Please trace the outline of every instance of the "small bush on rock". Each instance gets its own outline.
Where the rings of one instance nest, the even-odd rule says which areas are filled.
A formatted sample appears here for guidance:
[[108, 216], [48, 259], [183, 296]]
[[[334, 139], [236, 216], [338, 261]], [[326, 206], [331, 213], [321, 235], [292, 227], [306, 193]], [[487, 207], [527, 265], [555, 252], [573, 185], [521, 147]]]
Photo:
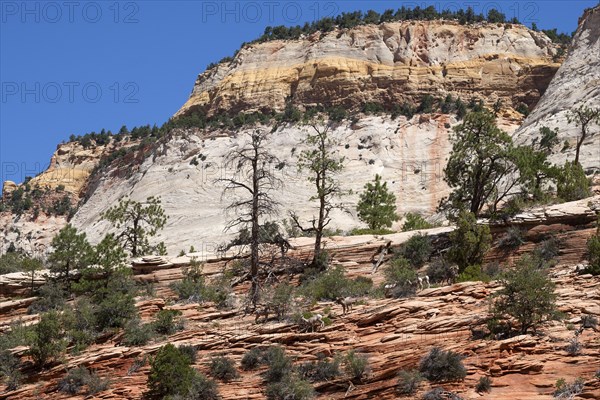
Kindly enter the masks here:
[[492, 380], [487, 376], [482, 376], [484, 377], [480, 377], [476, 386], [475, 389], [478, 393], [486, 392], [490, 392], [491, 388]]
[[263, 355], [263, 350], [256, 347], [250, 350], [243, 355], [241, 362], [242, 369], [247, 370], [252, 370], [256, 368], [261, 364]]
[[340, 361], [338, 357], [330, 360], [322, 356], [319, 360], [301, 364], [298, 368], [298, 373], [302, 378], [312, 382], [327, 381], [334, 379], [340, 375], [339, 364], [340, 366]]
[[557, 399], [571, 399], [582, 392], [585, 385], [584, 380], [581, 378], [576, 379], [573, 383], [568, 383], [562, 378], [557, 381], [555, 385], [556, 389], [554, 393], [553, 392], [553, 397]]
[[368, 372], [369, 368], [368, 360], [366, 356], [356, 352], [355, 350], [351, 350], [346, 353], [344, 360], [344, 364], [345, 370], [352, 380], [361, 381], [365, 376]]
[[314, 398], [314, 390], [310, 383], [293, 376], [289, 376], [283, 381], [271, 383], [267, 386], [266, 395], [268, 400], [309, 400]]
[[462, 398], [455, 393], [446, 391], [443, 387], [436, 387], [428, 392], [423, 396], [423, 400], [462, 400]]
[[402, 245], [401, 252], [405, 259], [409, 260], [410, 263], [413, 267], [418, 268], [422, 266], [429, 258], [431, 254], [432, 250], [431, 242], [429, 236], [418, 234], [413, 236], [405, 243]]
[[210, 375], [225, 382], [231, 381], [239, 376], [234, 364], [233, 360], [227, 357], [221, 356], [211, 358], [210, 366]]
[[183, 322], [178, 318], [181, 314], [181, 311], [175, 310], [161, 310], [156, 314], [155, 319], [152, 323], [153, 329], [156, 333], [166, 335], [170, 335], [178, 331], [183, 329]]
[[462, 356], [450, 350], [446, 351], [438, 347], [434, 347], [430, 351], [421, 361], [419, 366], [419, 370], [424, 377], [431, 381], [436, 382], [462, 380], [466, 375], [466, 371], [462, 361]]
[[397, 392], [401, 395], [413, 395], [415, 394], [423, 379], [422, 375], [416, 370], [400, 370], [397, 386]]

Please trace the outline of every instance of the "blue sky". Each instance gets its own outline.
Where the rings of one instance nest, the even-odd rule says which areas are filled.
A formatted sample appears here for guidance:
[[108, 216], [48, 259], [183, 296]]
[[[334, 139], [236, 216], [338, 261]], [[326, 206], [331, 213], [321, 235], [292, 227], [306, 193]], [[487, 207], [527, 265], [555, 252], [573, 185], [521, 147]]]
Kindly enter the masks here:
[[56, 145], [71, 135], [104, 129], [116, 131], [124, 124], [130, 127], [150, 123], [159, 125], [168, 119], [188, 98], [196, 77], [209, 63], [231, 54], [244, 42], [257, 38], [268, 25], [294, 25], [346, 11], [375, 9], [380, 12], [388, 8], [408, 7], [433, 5], [441, 9], [473, 6], [477, 13], [492, 8], [500, 8], [509, 18], [515, 16], [528, 25], [535, 21], [541, 29], [555, 28], [566, 33], [576, 29], [578, 19], [585, 8], [598, 4], [598, 0], [530, 1], [436, 1], [294, 1], [268, 0], [260, 1], [11, 1], [0, 0], [0, 181], [9, 180], [20, 182], [28, 175], [34, 175], [46, 168]]

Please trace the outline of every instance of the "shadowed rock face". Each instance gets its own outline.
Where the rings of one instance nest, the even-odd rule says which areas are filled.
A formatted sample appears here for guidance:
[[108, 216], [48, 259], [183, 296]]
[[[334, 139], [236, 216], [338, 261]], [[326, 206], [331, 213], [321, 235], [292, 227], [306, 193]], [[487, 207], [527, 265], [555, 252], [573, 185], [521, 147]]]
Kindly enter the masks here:
[[283, 108], [287, 99], [298, 105], [305, 106], [317, 104], [341, 104], [349, 107], [366, 102], [400, 103], [405, 101], [418, 102], [423, 94], [443, 96], [449, 93], [467, 100], [474, 95], [491, 104], [500, 98], [506, 106], [515, 106], [521, 101], [533, 107], [544, 91], [559, 65], [551, 59], [556, 53], [556, 46], [542, 33], [532, 31], [521, 25], [497, 24], [461, 25], [453, 21], [404, 21], [337, 30], [324, 34], [317, 33], [294, 41], [274, 41], [244, 46], [231, 63], [224, 63], [199, 75], [191, 95], [178, 114], [184, 114], [197, 107], [210, 114], [224, 110], [230, 112]]
[[[572, 46], [566, 59], [554, 77], [541, 100], [519, 129], [514, 136], [517, 143], [528, 143], [534, 138], [539, 136], [539, 130], [543, 125], [553, 129], [558, 128], [561, 145], [566, 141], [570, 144], [570, 148], [551, 157], [552, 161], [562, 163], [566, 159], [573, 160], [575, 155], [575, 145], [581, 130], [573, 124], [569, 124], [567, 118], [567, 111], [582, 104], [590, 106], [600, 107], [600, 6], [588, 10], [579, 21], [579, 26], [573, 39]], [[587, 172], [600, 171], [600, 126], [590, 127], [596, 133], [583, 143], [580, 155], [580, 162]]]

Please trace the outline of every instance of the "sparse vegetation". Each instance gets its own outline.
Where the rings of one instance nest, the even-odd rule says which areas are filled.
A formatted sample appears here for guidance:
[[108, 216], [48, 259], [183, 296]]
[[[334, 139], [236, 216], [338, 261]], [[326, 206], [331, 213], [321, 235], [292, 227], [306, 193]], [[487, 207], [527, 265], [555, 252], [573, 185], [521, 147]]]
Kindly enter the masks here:
[[557, 381], [555, 385], [556, 389], [553, 394], [553, 397], [557, 399], [571, 399], [582, 392], [585, 385], [584, 379], [580, 378], [576, 379], [573, 383], [568, 383], [562, 378]]
[[475, 265], [481, 265], [484, 256], [490, 246], [492, 237], [491, 236], [489, 226], [478, 224], [474, 213], [463, 211], [459, 215], [456, 223], [457, 228], [449, 234], [451, 245], [448, 255], [449, 260], [456, 263], [459, 267], [459, 271], [464, 271], [468, 266]]
[[354, 350], [349, 350], [345, 355], [343, 360], [344, 368], [350, 379], [360, 382], [367, 375], [369, 371], [369, 364], [368, 360], [366, 356], [357, 352]]
[[215, 383], [197, 372], [191, 367], [189, 358], [178, 349], [171, 344], [167, 344], [159, 349], [156, 355], [151, 362], [151, 369], [148, 378], [148, 389], [147, 396], [151, 399], [162, 399], [169, 396], [180, 396], [184, 398], [214, 400], [220, 399], [216, 387]]
[[222, 381], [227, 382], [236, 379], [239, 375], [235, 367], [233, 360], [227, 357], [223, 356], [217, 356], [211, 358], [209, 369], [210, 369], [210, 375]]
[[397, 390], [398, 394], [406, 396], [407, 395], [414, 395], [418, 389], [420, 385], [423, 380], [423, 378], [420, 372], [416, 370], [402, 370], [399, 374], [397, 386]]
[[461, 380], [465, 378], [466, 374], [466, 370], [462, 362], [462, 356], [450, 350], [444, 350], [438, 347], [433, 347], [427, 355], [422, 358], [420, 362], [419, 369], [420, 373], [427, 379], [433, 382], [437, 382]]
[[175, 310], [170, 310], [164, 309], [159, 311], [156, 315], [154, 320], [152, 323], [152, 327], [155, 332], [159, 334], [166, 335], [170, 335], [178, 331], [183, 329], [183, 320], [179, 318], [181, 311]]
[[587, 245], [589, 265], [586, 267], [585, 272], [594, 275], [600, 275], [600, 215], [597, 222], [597, 230], [596, 234], [589, 238], [586, 244]]
[[337, 356], [330, 360], [325, 357], [320, 356], [318, 360], [304, 363], [298, 366], [298, 373], [302, 379], [312, 382], [329, 381], [337, 378], [340, 374], [340, 357]]
[[402, 231], [407, 231], [423, 229], [429, 229], [435, 226], [426, 220], [419, 214], [410, 212], [404, 215], [405, 221], [402, 226]]
[[307, 280], [300, 289], [300, 292], [315, 301], [328, 300], [332, 301], [339, 297], [356, 296], [366, 295], [371, 290], [373, 283], [370, 278], [360, 277], [354, 279], [346, 278], [343, 267], [338, 266], [322, 273], [318, 273]]
[[413, 267], [418, 268], [427, 262], [432, 252], [432, 247], [430, 238], [428, 236], [419, 233], [410, 237], [401, 247], [400, 252], [405, 259], [408, 260]]
[[497, 320], [515, 319], [519, 325], [520, 334], [525, 334], [531, 329], [535, 329], [555, 312], [555, 302], [554, 285], [544, 270], [539, 269], [531, 257], [522, 257], [514, 268], [506, 272], [501, 281], [503, 288], [496, 292], [492, 312]]
[[411, 267], [409, 262], [404, 257], [397, 257], [389, 265], [385, 267], [384, 272], [386, 279], [386, 285], [395, 285], [389, 292], [394, 297], [406, 297], [414, 295], [416, 291], [416, 283], [417, 275], [414, 269]]
[[492, 380], [490, 377], [486, 376], [482, 376], [478, 381], [477, 386], [476, 384], [475, 390], [479, 393], [487, 392], [485, 393], [487, 393], [491, 391]]

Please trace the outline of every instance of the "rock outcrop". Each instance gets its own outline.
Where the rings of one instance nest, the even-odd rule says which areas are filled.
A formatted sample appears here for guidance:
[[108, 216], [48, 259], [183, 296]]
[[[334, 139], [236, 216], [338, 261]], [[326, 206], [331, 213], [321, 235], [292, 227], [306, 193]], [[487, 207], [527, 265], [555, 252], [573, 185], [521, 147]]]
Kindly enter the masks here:
[[[514, 135], [515, 139], [518, 143], [530, 143], [532, 139], [540, 137], [539, 130], [543, 125], [553, 129], [557, 128], [561, 146], [565, 141], [569, 144], [568, 148], [551, 156], [551, 161], [563, 164], [565, 159], [574, 160], [575, 145], [580, 134], [579, 128], [573, 123], [569, 123], [567, 117], [568, 111], [583, 104], [593, 107], [600, 107], [600, 5], [585, 12], [580, 21], [567, 57], [554, 77], [544, 95], [533, 111]], [[584, 142], [581, 151], [580, 162], [588, 174], [600, 171], [600, 125], [591, 125], [590, 129], [595, 133]]]
[[542, 33], [532, 31], [522, 25], [488, 23], [462, 26], [456, 21], [439, 21], [406, 21], [360, 26], [350, 29], [336, 29], [325, 34], [317, 33], [297, 40], [285, 41], [278, 40], [244, 46], [230, 63], [223, 63], [199, 75], [191, 95], [177, 115], [200, 109], [209, 114], [221, 111], [233, 112], [269, 109], [282, 110], [288, 100], [302, 107], [322, 103], [350, 107], [369, 102], [389, 104], [407, 102], [414, 104], [425, 94], [441, 97], [451, 94], [467, 101], [472, 97], [482, 98], [489, 105], [500, 99], [507, 106], [514, 106], [522, 102], [530, 106], [535, 105], [560, 65], [552, 60], [558, 48]]
[[[256, 324], [253, 316], [243, 314], [241, 298], [248, 289], [248, 282], [235, 286], [236, 308], [224, 310], [215, 308], [210, 304], [174, 303], [169, 283], [182, 277], [182, 267], [188, 263], [181, 257], [166, 264], [164, 259], [138, 260], [153, 267], [147, 271], [139, 270], [136, 279], [154, 283], [156, 298], [138, 298], [137, 305], [143, 321], [150, 321], [160, 309], [180, 309], [186, 322], [184, 330], [139, 347], [123, 345], [121, 334], [105, 336], [83, 351], [65, 356], [63, 364], [56, 364], [29, 376], [17, 390], [0, 393], [0, 399], [6, 400], [84, 398], [83, 394], [75, 397], [57, 391], [57, 383], [69, 369], [84, 366], [111, 380], [110, 387], [94, 396], [103, 399], [142, 399], [150, 366], [139, 361], [146, 356], [150, 356], [167, 343], [198, 346], [198, 357], [193, 368], [208, 374], [211, 356], [225, 353], [234, 360], [240, 376], [232, 382], [217, 384], [223, 399], [266, 399], [262, 367], [251, 372], [240, 369], [240, 360], [250, 348], [282, 344], [297, 364], [353, 349], [368, 356], [370, 371], [363, 380], [352, 384], [346, 376], [314, 384], [318, 399], [396, 399], [397, 374], [400, 370], [416, 368], [422, 356], [435, 346], [455, 351], [463, 356], [467, 374], [464, 381], [442, 383], [443, 388], [456, 392], [464, 399], [549, 399], [557, 380], [562, 378], [569, 382], [581, 377], [585, 384], [579, 399], [591, 399], [600, 397], [600, 380], [596, 375], [600, 353], [600, 331], [585, 328], [578, 339], [583, 346], [578, 354], [570, 355], [566, 349], [584, 314], [600, 317], [600, 277], [575, 274], [573, 265], [560, 258], [559, 265], [550, 271], [557, 288], [557, 304], [565, 320], [545, 322], [537, 334], [521, 335], [502, 340], [483, 339], [476, 335], [485, 328], [490, 296], [499, 288], [498, 283], [468, 282], [420, 290], [415, 297], [406, 299], [367, 299], [344, 316], [338, 304], [322, 302], [309, 306], [310, 311], [328, 314], [331, 324], [315, 332], [303, 332], [297, 324], [287, 320]], [[349, 277], [362, 276], [372, 278], [376, 285], [383, 281], [383, 269], [372, 275], [371, 256], [384, 241], [381, 237], [329, 238], [333, 265], [341, 265]], [[27, 324], [37, 322], [38, 316], [25, 314], [33, 299], [6, 300], [0, 296], [0, 331], [4, 333], [17, 320]], [[301, 258], [310, 256], [311, 238], [300, 238], [294, 241], [290, 256]], [[221, 274], [226, 260], [209, 259], [202, 270], [209, 278]], [[473, 389], [481, 376], [492, 377], [491, 391], [482, 395]], [[414, 398], [419, 398], [437, 384], [422, 382]], [[29, 369], [25, 347], [13, 349]], [[583, 243], [592, 230], [574, 226]], [[395, 241], [400, 242], [413, 233], [396, 235]], [[439, 228], [431, 233], [443, 234], [447, 228]], [[295, 302], [290, 308], [295, 312], [298, 306]], [[293, 276], [291, 282], [296, 285], [298, 278]], [[156, 269], [156, 265], [164, 265], [165, 269]]]

